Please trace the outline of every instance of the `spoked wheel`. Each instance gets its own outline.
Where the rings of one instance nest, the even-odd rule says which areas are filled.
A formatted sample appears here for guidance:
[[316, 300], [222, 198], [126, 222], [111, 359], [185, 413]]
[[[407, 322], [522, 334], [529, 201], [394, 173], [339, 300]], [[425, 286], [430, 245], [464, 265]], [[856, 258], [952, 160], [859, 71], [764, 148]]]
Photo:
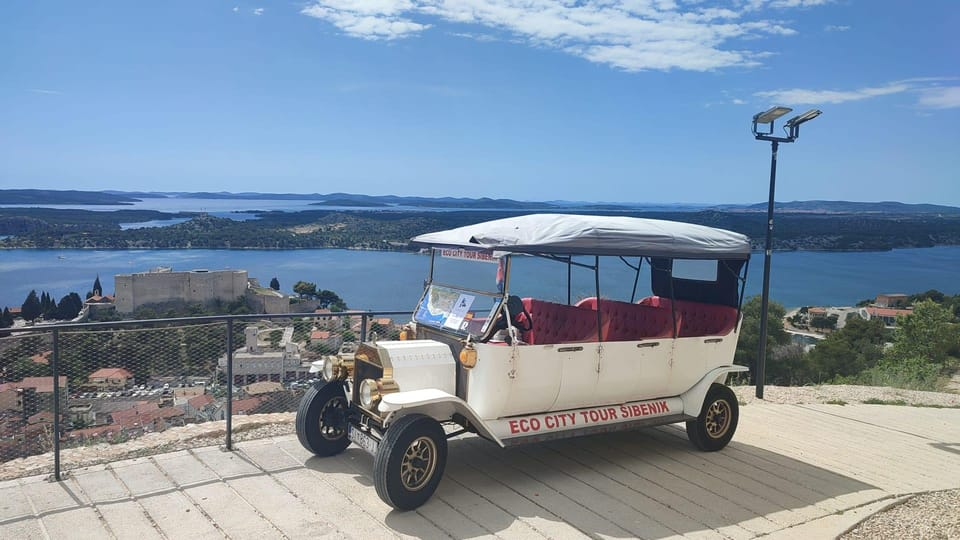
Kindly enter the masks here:
[[300, 402], [296, 418], [296, 429], [299, 440], [304, 447], [319, 456], [331, 456], [341, 452], [351, 443], [347, 437], [347, 403], [344, 385], [340, 380], [331, 382], [319, 382], [308, 390]]
[[697, 419], [686, 422], [686, 431], [691, 442], [699, 449], [705, 451], [716, 451], [725, 447], [733, 437], [738, 423], [739, 408], [736, 396], [730, 388], [724, 385], [714, 383], [709, 390], [704, 401], [700, 414]]
[[445, 466], [447, 454], [447, 440], [441, 425], [434, 419], [424, 415], [413, 414], [401, 418], [388, 428], [386, 434], [380, 444], [374, 459], [374, 476], [376, 491], [383, 501], [400, 510], [411, 510], [424, 504], [432, 495], [440, 482]]

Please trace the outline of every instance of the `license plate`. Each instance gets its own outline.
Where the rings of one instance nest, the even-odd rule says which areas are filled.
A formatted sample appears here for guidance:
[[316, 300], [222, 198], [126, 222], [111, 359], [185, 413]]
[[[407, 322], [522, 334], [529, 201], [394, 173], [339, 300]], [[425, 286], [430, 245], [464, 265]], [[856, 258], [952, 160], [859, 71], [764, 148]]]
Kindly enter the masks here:
[[349, 424], [348, 425], [347, 435], [349, 440], [372, 455], [376, 454], [379, 442], [375, 438]]

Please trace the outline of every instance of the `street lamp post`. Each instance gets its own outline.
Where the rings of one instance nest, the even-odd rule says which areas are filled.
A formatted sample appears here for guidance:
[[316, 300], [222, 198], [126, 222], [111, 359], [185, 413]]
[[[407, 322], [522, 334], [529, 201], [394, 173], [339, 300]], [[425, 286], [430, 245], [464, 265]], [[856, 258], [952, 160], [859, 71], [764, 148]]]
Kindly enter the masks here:
[[[780, 143], [793, 143], [799, 136], [799, 125], [815, 118], [821, 114], [820, 110], [812, 109], [787, 121], [784, 127], [787, 136], [773, 136], [774, 121], [791, 112], [791, 108], [776, 106], [753, 116], [752, 131], [756, 139], [771, 142], [771, 162], [764, 259], [764, 268], [762, 292], [759, 349], [755, 372], [756, 398], [763, 399], [764, 386], [769, 295], [770, 272], [772, 249], [772, 238], [775, 200], [775, 186], [778, 149]], [[767, 125], [766, 132], [758, 131], [758, 126]]]

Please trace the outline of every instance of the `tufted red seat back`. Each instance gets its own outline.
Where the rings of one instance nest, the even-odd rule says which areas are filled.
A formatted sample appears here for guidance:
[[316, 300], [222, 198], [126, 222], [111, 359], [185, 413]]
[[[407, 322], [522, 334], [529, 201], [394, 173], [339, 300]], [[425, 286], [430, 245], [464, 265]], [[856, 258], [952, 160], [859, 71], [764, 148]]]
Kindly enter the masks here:
[[649, 306], [609, 300], [601, 300], [599, 304], [602, 317], [603, 330], [602, 335], [604, 341], [635, 341], [643, 339], [660, 338], [669, 338], [673, 336], [674, 329], [671, 310]]
[[596, 311], [588, 309], [524, 297], [522, 301], [525, 308], [530, 314], [532, 321], [532, 329], [524, 333], [522, 337], [524, 341], [530, 344], [553, 344], [579, 342], [596, 341], [598, 336]]
[[[737, 325], [737, 309], [733, 307], [682, 300], [677, 300], [675, 303], [680, 323], [679, 337], [711, 336], [718, 335], [728, 335]], [[670, 300], [662, 297], [653, 297], [641, 301], [641, 303], [650, 304], [656, 301], [662, 308], [670, 309]]]
[[[659, 303], [642, 305], [610, 300], [601, 299], [600, 306], [603, 327], [602, 336], [604, 341], [632, 341], [655, 338], [669, 338], [673, 336], [674, 328], [672, 320], [672, 314], [669, 308], [660, 307]], [[597, 304], [596, 297], [589, 297], [578, 302], [577, 306], [597, 310]], [[679, 314], [677, 314], [678, 320], [679, 327]]]

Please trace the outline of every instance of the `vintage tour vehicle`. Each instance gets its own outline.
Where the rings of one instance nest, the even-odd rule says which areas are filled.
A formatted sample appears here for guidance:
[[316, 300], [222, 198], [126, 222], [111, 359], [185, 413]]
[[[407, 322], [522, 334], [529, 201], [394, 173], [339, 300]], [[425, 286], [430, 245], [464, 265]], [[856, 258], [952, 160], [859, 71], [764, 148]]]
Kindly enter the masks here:
[[626, 217], [549, 214], [535, 214], [496, 220], [415, 237], [411, 242], [429, 254], [429, 273], [412, 319], [395, 341], [372, 341], [313, 363], [324, 378], [306, 393], [297, 411], [296, 430], [301, 444], [318, 456], [336, 455], [353, 442], [374, 456], [373, 475], [378, 496], [397, 509], [409, 510], [424, 504], [436, 490], [445, 469], [448, 439], [469, 432], [504, 447], [587, 434], [683, 422], [692, 445], [704, 451], [719, 451], [732, 439], [738, 423], [738, 399], [725, 383], [729, 374], [748, 370], [734, 363], [750, 249], [748, 239], [739, 233], [686, 223]]

